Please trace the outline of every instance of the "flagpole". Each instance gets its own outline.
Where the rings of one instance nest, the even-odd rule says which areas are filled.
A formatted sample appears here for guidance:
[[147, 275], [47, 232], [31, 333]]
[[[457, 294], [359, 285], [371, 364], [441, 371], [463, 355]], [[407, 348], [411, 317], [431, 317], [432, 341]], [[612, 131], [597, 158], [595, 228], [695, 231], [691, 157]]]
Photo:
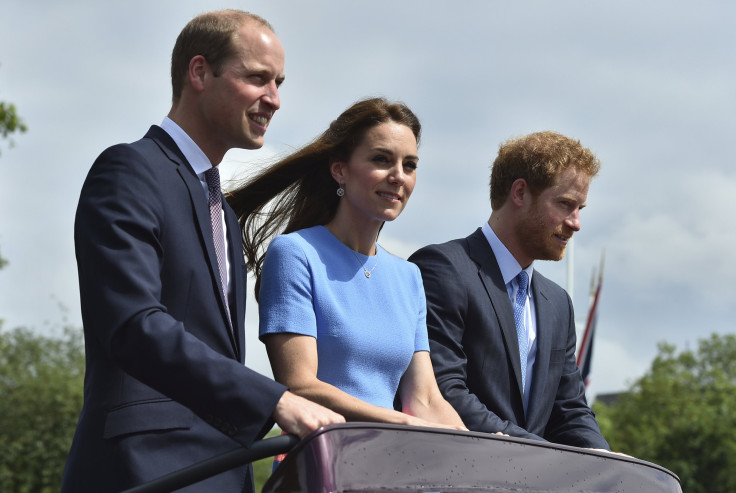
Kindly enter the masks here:
[[597, 310], [603, 278], [603, 274], [605, 259], [605, 252], [602, 252], [599, 270], [596, 277], [596, 271], [594, 267], [591, 282], [591, 300], [586, 324], [577, 356], [577, 364], [581, 371], [586, 388], [588, 386], [592, 361], [592, 348], [597, 316]]
[[567, 263], [567, 291], [570, 298], [573, 302], [574, 307], [574, 237], [569, 239], [566, 249]]

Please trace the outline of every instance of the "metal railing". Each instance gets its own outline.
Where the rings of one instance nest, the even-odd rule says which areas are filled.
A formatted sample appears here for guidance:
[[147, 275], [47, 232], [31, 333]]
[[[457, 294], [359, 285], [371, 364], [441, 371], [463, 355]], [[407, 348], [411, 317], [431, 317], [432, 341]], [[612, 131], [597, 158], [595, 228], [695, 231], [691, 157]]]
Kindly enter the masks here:
[[250, 448], [237, 449], [200, 462], [171, 473], [149, 482], [126, 490], [122, 493], [161, 493], [173, 491], [195, 483], [233, 468], [268, 457], [287, 452], [293, 448], [299, 441], [298, 437], [291, 435], [283, 435], [255, 442]]

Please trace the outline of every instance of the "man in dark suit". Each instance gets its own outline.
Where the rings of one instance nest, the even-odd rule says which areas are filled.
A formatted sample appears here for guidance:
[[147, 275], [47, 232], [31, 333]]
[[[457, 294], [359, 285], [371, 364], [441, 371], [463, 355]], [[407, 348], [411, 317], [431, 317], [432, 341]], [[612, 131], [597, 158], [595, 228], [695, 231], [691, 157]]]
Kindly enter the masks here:
[[[269, 24], [259, 16], [232, 10], [204, 14], [193, 19], [180, 34], [172, 54], [173, 106], [161, 126], [153, 126], [141, 141], [110, 147], [95, 161], [83, 186], [74, 225], [87, 362], [85, 381], [84, 404], [66, 467], [62, 491], [121, 491], [237, 447], [248, 447], [278, 422], [283, 430], [302, 436], [323, 425], [344, 420], [341, 416], [288, 392], [285, 387], [245, 367], [244, 331], [246, 275], [240, 243], [240, 229], [232, 211], [222, 199], [216, 167], [229, 148], [260, 148], [270, 119], [280, 106], [278, 88], [284, 78], [284, 50]], [[253, 491], [251, 468], [247, 466], [228, 471], [190, 487], [190, 491]]]
[[590, 182], [600, 168], [599, 160], [578, 142], [553, 132], [541, 132], [508, 141], [501, 146], [491, 173], [491, 217], [469, 237], [422, 248], [409, 258], [420, 267], [426, 292], [431, 356], [439, 386], [446, 399], [454, 406], [469, 429], [590, 448], [609, 448], [585, 399], [585, 388], [575, 361], [576, 336], [572, 303], [566, 292], [534, 269], [534, 260], [561, 260], [567, 244], [580, 227], [580, 210], [585, 206]]

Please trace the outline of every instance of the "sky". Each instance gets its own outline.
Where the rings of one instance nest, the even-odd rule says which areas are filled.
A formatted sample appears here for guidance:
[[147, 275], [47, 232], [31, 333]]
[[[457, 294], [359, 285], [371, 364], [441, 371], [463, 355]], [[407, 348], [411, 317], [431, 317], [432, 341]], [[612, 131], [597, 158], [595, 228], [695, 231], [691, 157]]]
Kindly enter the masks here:
[[[724, 1], [500, 1], [374, 0], [370, 2], [249, 0], [238, 2], [173, 0], [113, 2], [30, 0], [3, 0], [0, 7], [0, 101], [13, 102], [30, 130], [0, 145], [0, 254], [10, 262], [0, 273], [0, 315], [6, 329], [22, 326], [57, 336], [62, 325], [81, 326], [72, 225], [81, 185], [95, 157], [109, 145], [137, 140], [170, 110], [170, 53], [179, 31], [192, 17], [204, 11], [233, 7], [255, 12], [271, 21], [286, 50], [286, 81], [280, 90], [282, 106], [270, 125], [262, 151], [231, 150], [221, 165], [227, 187], [275, 155], [300, 147], [321, 133], [334, 118], [359, 98], [382, 96], [407, 103], [423, 122], [417, 186], [404, 214], [383, 229], [379, 243], [404, 258], [422, 246], [469, 235], [489, 217], [488, 172], [501, 141], [534, 131], [554, 130], [579, 140], [599, 156], [603, 167], [591, 186], [580, 232], [575, 236], [571, 277], [568, 261], [535, 263], [535, 268], [570, 291], [581, 326], [588, 310], [591, 275], [605, 251], [605, 267], [589, 396], [625, 390], [647, 371], [662, 341], [690, 350], [712, 333], [733, 333], [736, 317], [736, 264], [731, 253], [736, 241], [736, 164], [729, 147], [736, 129], [736, 36], [733, 31], [736, 3]], [[263, 346], [257, 339], [257, 309], [251, 293], [247, 304], [247, 365], [270, 376], [271, 372]]]

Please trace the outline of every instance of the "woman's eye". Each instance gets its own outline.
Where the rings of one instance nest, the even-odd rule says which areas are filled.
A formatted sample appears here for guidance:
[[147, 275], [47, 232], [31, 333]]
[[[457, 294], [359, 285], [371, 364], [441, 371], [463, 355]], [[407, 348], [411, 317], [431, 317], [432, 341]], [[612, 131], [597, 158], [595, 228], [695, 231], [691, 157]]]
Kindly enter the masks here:
[[418, 163], [413, 161], [409, 161], [409, 162], [404, 163], [404, 167], [412, 170], [416, 170], [418, 167]]

